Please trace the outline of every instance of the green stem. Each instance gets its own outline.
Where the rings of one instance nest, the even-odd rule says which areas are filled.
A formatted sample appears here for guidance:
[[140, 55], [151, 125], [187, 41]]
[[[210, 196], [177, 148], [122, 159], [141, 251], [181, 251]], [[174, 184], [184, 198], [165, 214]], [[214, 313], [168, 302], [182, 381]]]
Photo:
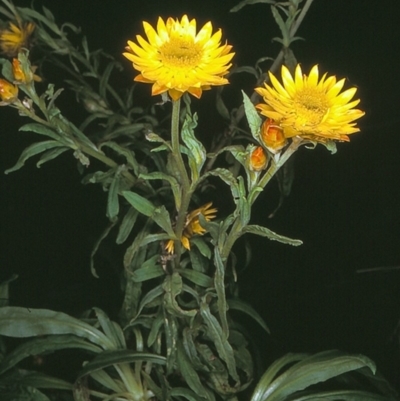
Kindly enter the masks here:
[[[277, 162], [273, 162], [261, 179], [256, 187], [264, 189], [268, 183], [276, 173], [286, 162], [290, 157], [299, 147], [304, 141], [299, 137], [293, 137], [291, 142], [288, 147], [280, 157]], [[249, 194], [249, 202], [251, 206], [262, 191], [253, 191]]]
[[176, 266], [179, 266], [181, 251], [181, 243], [180, 239], [182, 236], [186, 217], [191, 197], [192, 192], [190, 188], [190, 182], [180, 149], [180, 131], [179, 127], [180, 107], [180, 98], [176, 101], [172, 101], [173, 105], [171, 121], [171, 136], [172, 154], [180, 181], [181, 189], [181, 204], [176, 206], [178, 212], [175, 229], [175, 234], [178, 239], [175, 243], [175, 252], [176, 256], [175, 261]]
[[[290, 157], [299, 147], [303, 142], [301, 138], [297, 137], [293, 137], [290, 145], [284, 152], [277, 161], [272, 163], [259, 182], [256, 190], [254, 190], [249, 194], [248, 201], [251, 206], [257, 198], [262, 191], [258, 190], [260, 188], [264, 189], [265, 187], [272, 178]], [[230, 252], [235, 242], [240, 236], [243, 228], [240, 217], [238, 217], [235, 221], [233, 225], [225, 242], [221, 255], [223, 260], [227, 260]]]

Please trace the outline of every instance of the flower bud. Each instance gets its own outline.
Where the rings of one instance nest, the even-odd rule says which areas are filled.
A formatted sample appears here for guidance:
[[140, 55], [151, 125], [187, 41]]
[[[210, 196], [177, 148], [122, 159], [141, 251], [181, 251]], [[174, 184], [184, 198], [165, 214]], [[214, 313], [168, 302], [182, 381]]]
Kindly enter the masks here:
[[257, 172], [262, 170], [266, 167], [268, 162], [268, 158], [264, 150], [261, 146], [259, 146], [254, 148], [251, 152], [249, 160], [249, 168], [254, 171], [258, 171]]
[[267, 148], [269, 150], [274, 154], [278, 152], [286, 145], [287, 141], [284, 135], [283, 129], [271, 119], [267, 119], [263, 124], [261, 130], [261, 139], [263, 143]]
[[3, 79], [0, 79], [0, 98], [4, 105], [6, 103], [11, 103], [16, 99], [18, 94], [18, 87]]

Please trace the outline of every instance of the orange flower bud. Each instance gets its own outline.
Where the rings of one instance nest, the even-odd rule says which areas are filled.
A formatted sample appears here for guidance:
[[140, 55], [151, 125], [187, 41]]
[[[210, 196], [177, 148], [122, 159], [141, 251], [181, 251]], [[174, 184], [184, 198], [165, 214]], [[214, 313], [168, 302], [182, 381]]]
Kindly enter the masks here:
[[24, 67], [23, 69], [21, 62], [18, 59], [14, 58], [12, 64], [12, 71], [15, 79], [14, 83], [19, 84], [26, 84], [30, 83], [33, 79], [36, 80], [32, 69], [32, 71], [28, 69], [27, 71], [24, 71]]
[[256, 171], [260, 171], [264, 169], [267, 165], [268, 160], [267, 156], [265, 152], [261, 146], [258, 146], [252, 151], [250, 155], [249, 166], [251, 170]]
[[264, 145], [274, 154], [281, 150], [286, 144], [287, 140], [284, 135], [283, 130], [280, 126], [276, 124], [274, 120], [268, 119], [262, 124], [261, 134], [261, 138]]
[[17, 86], [14, 85], [7, 81], [3, 79], [0, 79], [0, 97], [3, 102], [10, 103], [16, 99], [18, 94], [18, 90]]
[[14, 77], [16, 81], [25, 82], [26, 80], [26, 78], [24, 72], [22, 71], [21, 64], [19, 60], [15, 58], [13, 58], [12, 65], [12, 69]]

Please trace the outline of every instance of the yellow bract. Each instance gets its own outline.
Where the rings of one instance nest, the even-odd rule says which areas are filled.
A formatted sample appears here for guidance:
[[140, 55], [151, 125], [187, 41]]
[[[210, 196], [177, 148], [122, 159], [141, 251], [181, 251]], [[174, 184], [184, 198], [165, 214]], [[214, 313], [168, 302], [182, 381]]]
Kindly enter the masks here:
[[363, 111], [355, 108], [360, 100], [351, 101], [356, 92], [356, 88], [351, 88], [340, 93], [344, 85], [345, 79], [337, 81], [335, 76], [329, 76], [325, 74], [320, 78], [317, 64], [312, 68], [308, 76], [303, 74], [300, 65], [296, 66], [294, 77], [284, 65], [281, 71], [282, 85], [272, 73], [269, 74], [272, 86], [266, 84], [264, 88], [256, 88], [256, 90], [263, 98], [265, 102], [256, 106], [263, 115], [273, 120], [281, 127], [286, 138], [298, 136], [321, 142], [332, 140], [349, 141], [348, 135], [359, 131], [354, 121], [364, 115]]
[[157, 95], [167, 92], [173, 100], [178, 100], [186, 91], [200, 99], [203, 90], [209, 90], [211, 86], [228, 84], [228, 80], [223, 77], [227, 74], [234, 53], [230, 53], [232, 46], [220, 43], [222, 34], [220, 30], [213, 34], [211, 22], [206, 23], [197, 34], [196, 31], [196, 19], [189, 20], [185, 14], [180, 20], [169, 17], [166, 22], [159, 18], [156, 31], [148, 22], [143, 22], [144, 30], [147, 37], [147, 41], [140, 35], [136, 36], [138, 44], [128, 40], [127, 52], [123, 55], [132, 62], [134, 68], [140, 72], [133, 80], [152, 84], [152, 95]]
[[29, 47], [29, 41], [32, 34], [35, 28], [34, 23], [30, 22], [18, 26], [10, 21], [8, 29], [4, 29], [0, 31], [0, 48], [2, 53], [7, 55], [11, 57], [16, 56], [21, 49]]
[[[207, 222], [215, 218], [217, 210], [216, 208], [211, 208], [213, 202], [210, 202], [191, 212], [186, 216], [185, 226], [182, 235], [181, 242], [184, 248], [190, 250], [190, 244], [189, 239], [195, 235], [202, 235], [207, 231], [201, 225], [199, 220], [199, 216], [201, 213]], [[174, 251], [174, 240], [169, 240], [166, 245], [165, 248], [167, 252], [172, 254]]]

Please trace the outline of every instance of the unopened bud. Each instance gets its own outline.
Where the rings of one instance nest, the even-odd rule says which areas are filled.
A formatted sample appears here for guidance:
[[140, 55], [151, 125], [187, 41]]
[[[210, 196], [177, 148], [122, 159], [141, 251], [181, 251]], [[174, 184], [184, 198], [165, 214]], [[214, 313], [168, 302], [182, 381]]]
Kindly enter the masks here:
[[276, 124], [274, 120], [268, 118], [263, 124], [261, 130], [261, 139], [266, 148], [275, 154], [279, 152], [286, 144], [287, 140], [284, 135], [283, 130], [280, 125]]

